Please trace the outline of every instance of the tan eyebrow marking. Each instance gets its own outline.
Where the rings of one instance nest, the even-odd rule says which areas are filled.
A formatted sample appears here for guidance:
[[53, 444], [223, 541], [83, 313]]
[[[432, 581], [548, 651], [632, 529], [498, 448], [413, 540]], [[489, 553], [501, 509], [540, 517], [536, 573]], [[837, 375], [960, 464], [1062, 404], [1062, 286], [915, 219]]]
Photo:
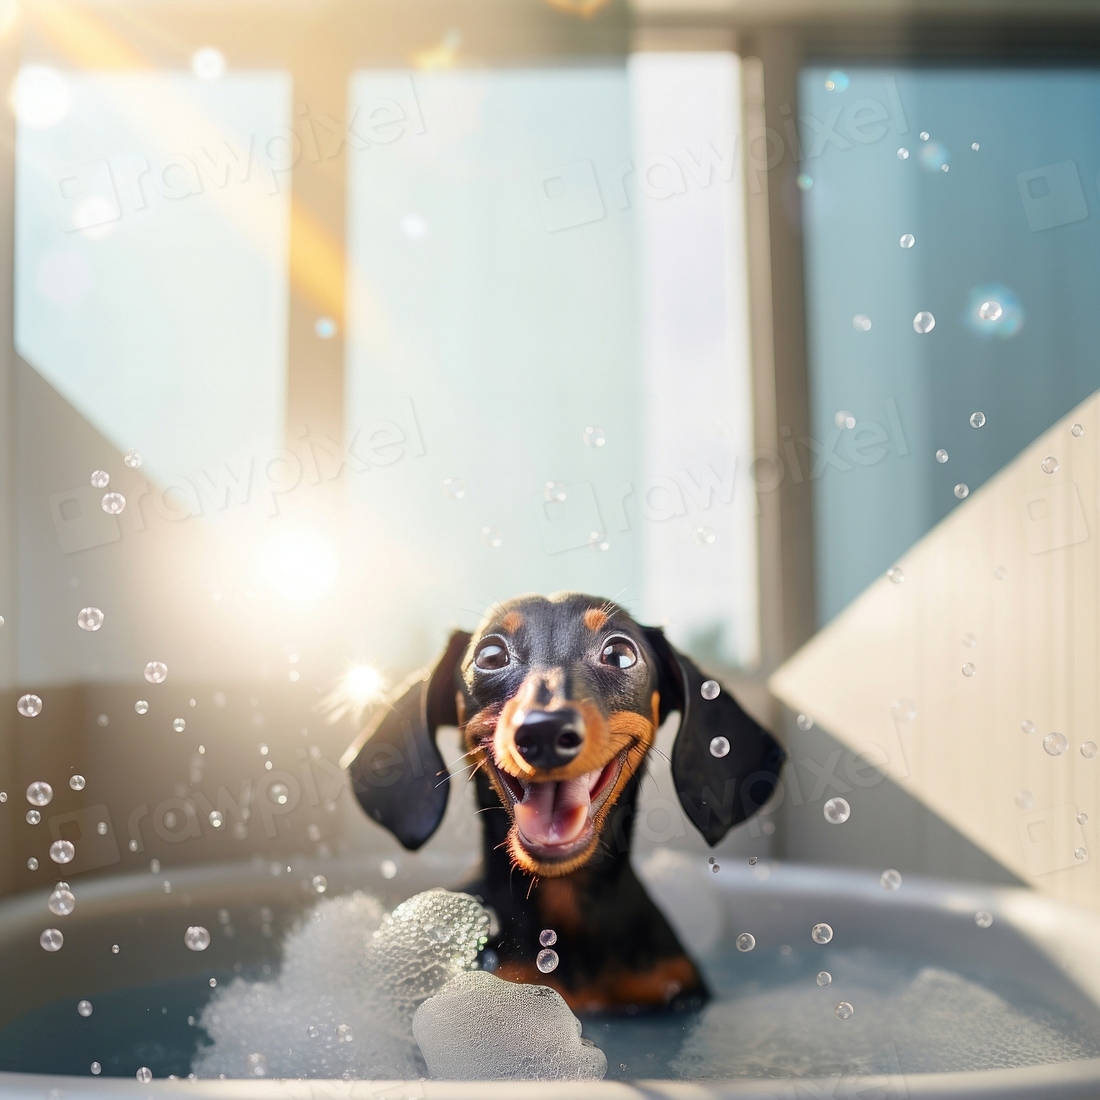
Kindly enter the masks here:
[[505, 615], [501, 622], [501, 626], [503, 630], [509, 633], [515, 633], [522, 625], [524, 620], [522, 614], [517, 611], [513, 610]]
[[590, 608], [583, 614], [583, 620], [586, 626], [591, 630], [595, 632], [601, 630], [609, 621], [607, 614], [603, 610], [595, 608]]

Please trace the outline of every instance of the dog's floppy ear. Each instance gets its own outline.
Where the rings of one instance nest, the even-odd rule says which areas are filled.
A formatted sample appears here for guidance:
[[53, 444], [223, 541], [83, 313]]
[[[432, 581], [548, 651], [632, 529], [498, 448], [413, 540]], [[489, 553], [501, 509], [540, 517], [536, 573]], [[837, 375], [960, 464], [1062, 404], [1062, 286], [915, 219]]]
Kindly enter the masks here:
[[[786, 755], [775, 739], [744, 711], [725, 689], [712, 699], [705, 698], [700, 690], [707, 678], [691, 660], [676, 650], [659, 628], [645, 628], [645, 636], [658, 664], [659, 717], [662, 722], [671, 711], [680, 711], [680, 724], [672, 752], [672, 776], [677, 795], [686, 814], [711, 847], [718, 843], [733, 826], [747, 819], [765, 804], [774, 791]], [[710, 747], [714, 738], [724, 738], [729, 746], [725, 755], [715, 756]]]
[[415, 673], [387, 701], [345, 754], [341, 763], [349, 769], [355, 793], [366, 814], [391, 832], [406, 849], [416, 850], [432, 836], [444, 816], [448, 796], [449, 776], [434, 738], [439, 725], [458, 725], [456, 672], [472, 635], [456, 630], [435, 666]]

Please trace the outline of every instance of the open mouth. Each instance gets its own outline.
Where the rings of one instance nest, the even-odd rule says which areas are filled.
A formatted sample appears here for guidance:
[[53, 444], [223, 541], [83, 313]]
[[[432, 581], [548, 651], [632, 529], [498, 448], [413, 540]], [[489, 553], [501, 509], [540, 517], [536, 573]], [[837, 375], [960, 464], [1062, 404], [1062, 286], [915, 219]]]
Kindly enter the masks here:
[[539, 782], [522, 779], [493, 767], [509, 800], [520, 843], [534, 858], [550, 861], [571, 858], [591, 843], [594, 829], [594, 818], [611, 793], [624, 765], [627, 753], [625, 749], [601, 769], [571, 779]]

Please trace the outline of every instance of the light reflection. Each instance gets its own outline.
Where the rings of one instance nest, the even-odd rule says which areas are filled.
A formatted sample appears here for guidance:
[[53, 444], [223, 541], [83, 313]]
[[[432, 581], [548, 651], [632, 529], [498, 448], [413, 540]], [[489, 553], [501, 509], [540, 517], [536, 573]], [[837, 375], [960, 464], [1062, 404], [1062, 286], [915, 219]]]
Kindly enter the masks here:
[[309, 602], [327, 593], [334, 585], [338, 571], [338, 562], [335, 550], [328, 541], [307, 532], [296, 531], [281, 533], [270, 540], [264, 548], [261, 567], [264, 578], [283, 597], [295, 603]]

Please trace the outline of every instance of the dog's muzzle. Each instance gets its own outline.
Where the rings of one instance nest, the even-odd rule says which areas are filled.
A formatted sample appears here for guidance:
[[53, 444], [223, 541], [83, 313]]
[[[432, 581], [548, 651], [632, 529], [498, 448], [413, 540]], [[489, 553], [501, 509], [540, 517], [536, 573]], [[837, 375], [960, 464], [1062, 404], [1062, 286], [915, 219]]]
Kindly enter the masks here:
[[582, 751], [585, 737], [583, 722], [579, 714], [571, 708], [562, 708], [551, 711], [538, 710], [527, 712], [513, 734], [516, 751], [531, 768], [549, 770], [566, 766]]

